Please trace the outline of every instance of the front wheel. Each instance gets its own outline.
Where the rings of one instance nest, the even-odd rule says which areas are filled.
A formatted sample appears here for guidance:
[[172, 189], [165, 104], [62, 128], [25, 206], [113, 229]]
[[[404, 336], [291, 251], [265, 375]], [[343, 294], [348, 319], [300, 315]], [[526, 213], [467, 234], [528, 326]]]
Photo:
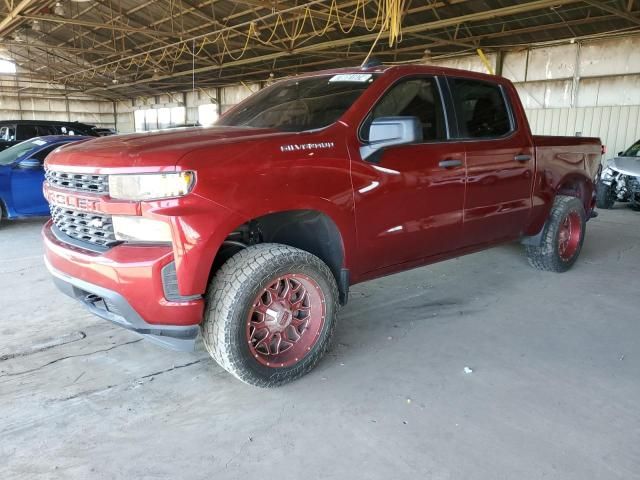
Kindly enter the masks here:
[[338, 292], [335, 279], [328, 267], [317, 257], [305, 251], [280, 244], [260, 244], [246, 248], [229, 259], [214, 276], [207, 297], [207, 309], [202, 327], [203, 340], [208, 352], [223, 368], [245, 383], [261, 387], [274, 387], [293, 381], [311, 370], [327, 350], [335, 327], [338, 305]]
[[605, 209], [611, 209], [614, 205], [617, 198], [616, 189], [614, 184], [609, 185], [601, 181], [597, 184], [596, 195], [596, 204], [598, 208]]
[[529, 262], [533, 267], [543, 270], [557, 272], [565, 272], [574, 264], [580, 253], [584, 239], [586, 224], [586, 216], [584, 206], [579, 198], [558, 195], [555, 199], [548, 219], [543, 231], [540, 245], [526, 247]]

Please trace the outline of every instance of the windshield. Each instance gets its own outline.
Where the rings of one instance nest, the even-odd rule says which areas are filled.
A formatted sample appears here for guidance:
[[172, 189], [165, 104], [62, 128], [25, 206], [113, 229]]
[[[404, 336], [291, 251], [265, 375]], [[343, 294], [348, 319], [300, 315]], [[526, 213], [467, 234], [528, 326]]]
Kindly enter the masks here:
[[20, 143], [4, 150], [0, 152], [0, 165], [8, 165], [14, 162], [18, 158], [30, 150], [34, 150], [47, 144], [45, 141], [37, 138], [34, 138]]
[[623, 157], [640, 157], [640, 141], [638, 141], [622, 154]]
[[272, 128], [282, 131], [297, 132], [325, 127], [337, 121], [355, 101], [371, 84], [377, 76], [373, 74], [358, 73], [304, 78], [280, 82], [253, 95], [239, 105], [236, 109], [221, 117], [216, 125], [231, 126], [240, 126], [260, 128]]

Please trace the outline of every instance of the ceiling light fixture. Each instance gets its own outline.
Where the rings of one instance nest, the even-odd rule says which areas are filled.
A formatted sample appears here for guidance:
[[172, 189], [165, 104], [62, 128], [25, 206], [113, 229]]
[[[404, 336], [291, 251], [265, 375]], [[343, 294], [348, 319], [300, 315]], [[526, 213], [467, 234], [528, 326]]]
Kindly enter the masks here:
[[64, 5], [59, 1], [58, 1], [53, 8], [53, 13], [58, 16], [65, 16], [66, 12]]

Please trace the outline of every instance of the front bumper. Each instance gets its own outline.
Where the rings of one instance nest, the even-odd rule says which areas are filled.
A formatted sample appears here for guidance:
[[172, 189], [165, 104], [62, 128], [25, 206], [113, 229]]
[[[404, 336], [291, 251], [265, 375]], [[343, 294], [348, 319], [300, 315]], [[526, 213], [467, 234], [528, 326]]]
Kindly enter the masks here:
[[94, 314], [128, 329], [141, 334], [155, 342], [174, 349], [193, 350], [204, 311], [204, 299], [191, 297], [183, 301], [169, 301], [162, 280], [162, 272], [173, 260], [172, 248], [162, 246], [141, 246], [121, 245], [101, 254], [81, 249], [60, 241], [52, 230], [52, 224], [50, 220], [43, 228], [45, 251], [45, 262], [57, 285], [64, 293], [79, 301]]

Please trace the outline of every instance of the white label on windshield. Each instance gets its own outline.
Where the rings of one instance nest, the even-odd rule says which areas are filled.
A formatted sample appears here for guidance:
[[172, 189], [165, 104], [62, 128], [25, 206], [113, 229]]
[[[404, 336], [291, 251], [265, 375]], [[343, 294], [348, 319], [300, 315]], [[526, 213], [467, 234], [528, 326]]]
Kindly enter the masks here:
[[366, 82], [373, 76], [370, 74], [339, 74], [332, 77], [328, 82]]
[[46, 143], [46, 142], [42, 140], [34, 140], [30, 143], [40, 146], [47, 144]]

